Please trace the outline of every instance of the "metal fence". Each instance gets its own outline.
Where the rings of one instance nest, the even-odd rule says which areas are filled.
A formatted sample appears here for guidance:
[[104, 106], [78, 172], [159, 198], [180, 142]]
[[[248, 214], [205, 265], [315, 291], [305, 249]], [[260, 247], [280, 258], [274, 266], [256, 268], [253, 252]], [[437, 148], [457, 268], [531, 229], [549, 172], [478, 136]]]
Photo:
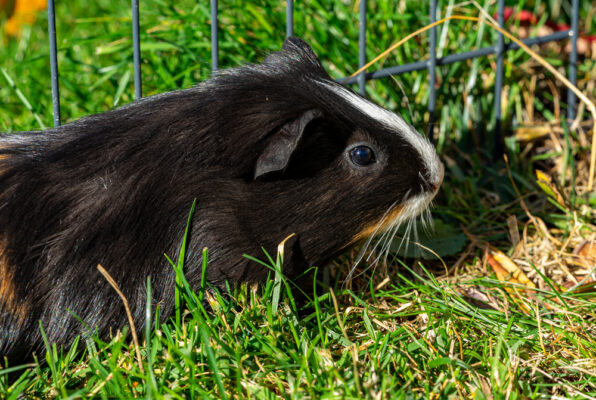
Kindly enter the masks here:
[[[429, 99], [428, 106], [430, 127], [432, 128], [435, 117], [436, 99], [436, 67], [492, 54], [497, 56], [494, 105], [496, 121], [496, 137], [498, 147], [501, 125], [501, 95], [503, 83], [503, 62], [505, 52], [520, 48], [516, 43], [505, 43], [503, 34], [499, 33], [496, 45], [462, 53], [452, 54], [437, 58], [436, 49], [436, 27], [429, 29], [430, 37], [430, 57], [426, 60], [385, 68], [376, 71], [360, 73], [357, 77], [347, 80], [346, 83], [358, 83], [359, 92], [364, 96], [366, 81], [425, 69], [429, 70]], [[577, 79], [577, 48], [579, 13], [579, 0], [572, 0], [571, 28], [548, 35], [522, 40], [525, 45], [532, 45], [567, 39], [571, 39], [571, 50], [568, 69], [568, 78], [575, 86]], [[60, 110], [56, 40], [54, 0], [48, 0], [48, 18], [53, 110], [54, 126], [60, 125]], [[139, 0], [132, 0], [132, 29], [135, 96], [138, 100], [142, 96], [140, 60], [139, 17]], [[367, 4], [366, 0], [359, 0], [359, 67], [366, 65], [366, 34]], [[212, 70], [218, 70], [218, 0], [210, 0], [211, 14]], [[294, 25], [294, 0], [286, 0], [286, 36], [292, 36]], [[567, 119], [575, 119], [576, 95], [569, 89], [567, 97]], [[505, 0], [498, 0], [497, 22], [499, 26], [504, 27]], [[430, 23], [436, 22], [437, 0], [429, 0]]]

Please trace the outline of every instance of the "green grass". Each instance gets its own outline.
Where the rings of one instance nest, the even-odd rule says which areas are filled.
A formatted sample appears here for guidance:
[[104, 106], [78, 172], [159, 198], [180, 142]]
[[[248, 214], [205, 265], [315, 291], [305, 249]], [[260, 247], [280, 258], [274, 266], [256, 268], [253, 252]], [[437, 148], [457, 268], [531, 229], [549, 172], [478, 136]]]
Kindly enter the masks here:
[[[582, 280], [571, 253], [584, 240], [596, 240], [596, 197], [585, 192], [587, 146], [583, 130], [568, 131], [556, 118], [555, 102], [566, 95], [561, 85], [533, 64], [521, 50], [506, 55], [503, 115], [509, 166], [492, 160], [494, 57], [489, 57], [438, 68], [436, 143], [446, 165], [446, 179], [436, 203], [437, 236], [446, 239], [432, 246], [444, 256], [447, 272], [440, 261], [397, 258], [344, 283], [353, 254], [345, 254], [329, 268], [318, 266], [316, 294], [303, 309], [294, 300], [297, 290], [279, 274], [284, 265], [275, 255], [251, 254], [270, 266], [272, 279], [258, 288], [242, 286], [226, 296], [200, 288], [189, 289], [183, 276], [184, 254], [171, 254], [178, 284], [175, 316], [160, 324], [159, 310], [147, 308], [148, 319], [157, 323], [137, 328], [141, 339], [142, 369], [138, 366], [128, 327], [106, 344], [97, 338], [81, 338], [70, 351], [49, 345], [44, 364], [0, 369], [0, 398], [73, 398], [86, 396], [103, 398], [160, 397], [187, 398], [510, 398], [596, 398], [596, 307], [593, 288], [569, 291], [560, 288], [570, 282], [564, 271]], [[65, 122], [133, 101], [129, 3], [101, 0], [92, 2], [76, 1], [57, 4], [62, 117]], [[147, 95], [190, 86], [210, 76], [209, 10], [206, 2], [145, 0], [141, 2], [143, 94]], [[6, 40], [0, 50], [0, 131], [36, 130], [52, 125], [46, 22], [42, 13], [36, 25], [24, 29], [19, 40]], [[254, 2], [220, 1], [220, 67], [259, 61], [268, 52], [279, 48], [283, 40], [285, 3], [271, 0]], [[357, 68], [357, 7], [355, 2], [316, 0], [296, 3], [296, 33], [308, 40], [334, 78], [347, 76]], [[369, 60], [403, 36], [428, 23], [427, 8], [416, 1], [369, 1]], [[367, 93], [372, 99], [400, 113], [421, 130], [426, 130], [428, 91], [426, 70], [367, 83]], [[442, 55], [492, 45], [497, 34], [472, 22], [451, 21], [438, 35]], [[506, 252], [539, 288], [532, 290], [518, 283], [499, 279], [488, 265], [486, 249], [491, 246]], [[382, 63], [386, 66], [417, 61], [429, 56], [426, 37], [406, 43]], [[568, 21], [564, 6], [558, 13], [555, 0], [509, 2], [538, 13], [546, 5], [553, 20]], [[517, 127], [551, 122], [553, 135], [522, 142], [516, 135]], [[549, 172], [560, 187], [562, 200], [547, 186], [543, 192], [536, 183], [535, 168]], [[579, 64], [579, 87], [587, 88], [594, 73], [594, 62], [586, 59]], [[540, 51], [552, 64], [563, 67], [565, 58], [556, 49], [545, 47]], [[588, 32], [595, 22], [588, 2], [583, 2], [580, 20]], [[512, 216], [523, 246], [515, 246], [507, 220]], [[521, 206], [520, 199], [551, 236], [545, 239], [539, 223], [533, 223]], [[472, 7], [456, 10], [458, 14], [478, 15]], [[202, 298], [208, 298], [211, 310], [204, 309]], [[439, 5], [444, 17], [448, 2]], [[484, 5], [491, 15], [496, 7]]]
[[[140, 371], [127, 335], [120, 335], [109, 343], [88, 340], [82, 362], [71, 354], [47, 356], [49, 367], [28, 369], [12, 387], [13, 395], [26, 388], [29, 397], [100, 395], [104, 397], [127, 398], [145, 396], [155, 397], [272, 398], [276, 395], [289, 398], [385, 398], [469, 396], [476, 398], [536, 398], [550, 393], [564, 395], [594, 395], [593, 381], [581, 371], [587, 367], [578, 363], [578, 358], [587, 363], [594, 358], [594, 331], [581, 331], [576, 328], [585, 324], [583, 315], [594, 314], [594, 305], [579, 295], [562, 295], [561, 300], [571, 308], [563, 320], [558, 313], [536, 312], [529, 303], [529, 313], [512, 304], [506, 313], [492, 309], [482, 309], [462, 298], [458, 291], [475, 287], [503, 286], [500, 282], [488, 278], [476, 279], [457, 285], [439, 282], [425, 272], [421, 276], [405, 267], [386, 288], [362, 296], [350, 291], [341, 292], [337, 310], [329, 293], [318, 293], [306, 315], [298, 313], [292, 302], [291, 292], [283, 280], [271, 280], [258, 293], [245, 286], [234, 292], [233, 300], [217, 297], [211, 304], [214, 310], [208, 312], [184, 284], [181, 289], [187, 310], [179, 323], [159, 324], [148, 333], [149, 340], [142, 345], [144, 372]], [[537, 294], [536, 301], [542, 304], [556, 303], [553, 294], [545, 291]], [[552, 340], [557, 340], [560, 354], [549, 354]], [[0, 382], [0, 393], [12, 394], [3, 378]], [[511, 301], [505, 293], [495, 301]], [[281, 283], [286, 288], [279, 293], [274, 289]], [[273, 307], [280, 298], [279, 308]]]

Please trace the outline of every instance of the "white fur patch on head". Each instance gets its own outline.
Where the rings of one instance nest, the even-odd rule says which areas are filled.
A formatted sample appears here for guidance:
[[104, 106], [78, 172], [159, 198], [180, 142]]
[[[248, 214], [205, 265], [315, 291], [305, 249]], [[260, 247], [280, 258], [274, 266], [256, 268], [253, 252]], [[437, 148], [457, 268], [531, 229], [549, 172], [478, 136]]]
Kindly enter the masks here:
[[394, 131], [406, 140], [412, 147], [418, 151], [428, 170], [430, 183], [434, 186], [439, 186], [443, 178], [443, 167], [433, 146], [426, 138], [421, 135], [412, 127], [396, 114], [373, 103], [358, 95], [337, 83], [317, 80], [316, 82], [330, 90], [351, 104], [359, 111], [366, 114], [379, 122], [387, 128]]

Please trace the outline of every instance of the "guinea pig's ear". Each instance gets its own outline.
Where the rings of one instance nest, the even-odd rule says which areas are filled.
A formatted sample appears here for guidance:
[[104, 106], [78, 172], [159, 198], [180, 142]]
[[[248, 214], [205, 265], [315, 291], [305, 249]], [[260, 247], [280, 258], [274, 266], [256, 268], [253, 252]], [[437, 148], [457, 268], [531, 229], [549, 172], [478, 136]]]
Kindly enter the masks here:
[[297, 147], [307, 125], [313, 120], [323, 116], [322, 112], [317, 109], [312, 109], [303, 113], [295, 119], [288, 122], [277, 131], [273, 133], [266, 147], [259, 157], [256, 164], [254, 178], [257, 179], [271, 172], [283, 170], [287, 165], [292, 154]]
[[309, 44], [302, 39], [295, 37], [289, 37], [283, 43], [281, 51], [272, 53], [264, 59], [263, 64], [274, 67], [276, 71], [282, 71], [295, 74], [299, 76], [308, 75], [320, 76], [329, 80], [329, 76], [323, 67]]
[[306, 41], [300, 38], [296, 37], [288, 37], [284, 42], [282, 46], [282, 51], [294, 53], [298, 51], [308, 56], [308, 58], [314, 59], [318, 61], [317, 57], [312, 48]]

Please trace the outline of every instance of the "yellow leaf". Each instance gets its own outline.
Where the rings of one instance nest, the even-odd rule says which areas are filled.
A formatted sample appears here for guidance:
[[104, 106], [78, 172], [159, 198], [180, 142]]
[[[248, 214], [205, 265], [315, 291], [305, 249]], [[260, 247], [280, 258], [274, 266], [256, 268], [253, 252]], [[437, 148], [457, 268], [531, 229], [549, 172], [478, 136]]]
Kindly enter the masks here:
[[550, 176], [540, 170], [536, 170], [537, 183], [545, 193], [556, 201], [561, 205], [565, 205], [566, 203], [565, 199]]
[[[493, 258], [499, 266], [506, 270], [509, 277], [508, 281], [515, 283], [518, 283], [531, 288], [535, 288], [536, 287], [533, 282], [531, 282], [522, 270], [508, 257], [503, 253], [499, 251], [491, 251]], [[495, 269], [493, 264], [491, 262], [491, 267]], [[496, 270], [497, 276], [499, 275]], [[498, 278], [505, 281], [500, 277]], [[490, 264], [490, 258], [489, 261]]]

